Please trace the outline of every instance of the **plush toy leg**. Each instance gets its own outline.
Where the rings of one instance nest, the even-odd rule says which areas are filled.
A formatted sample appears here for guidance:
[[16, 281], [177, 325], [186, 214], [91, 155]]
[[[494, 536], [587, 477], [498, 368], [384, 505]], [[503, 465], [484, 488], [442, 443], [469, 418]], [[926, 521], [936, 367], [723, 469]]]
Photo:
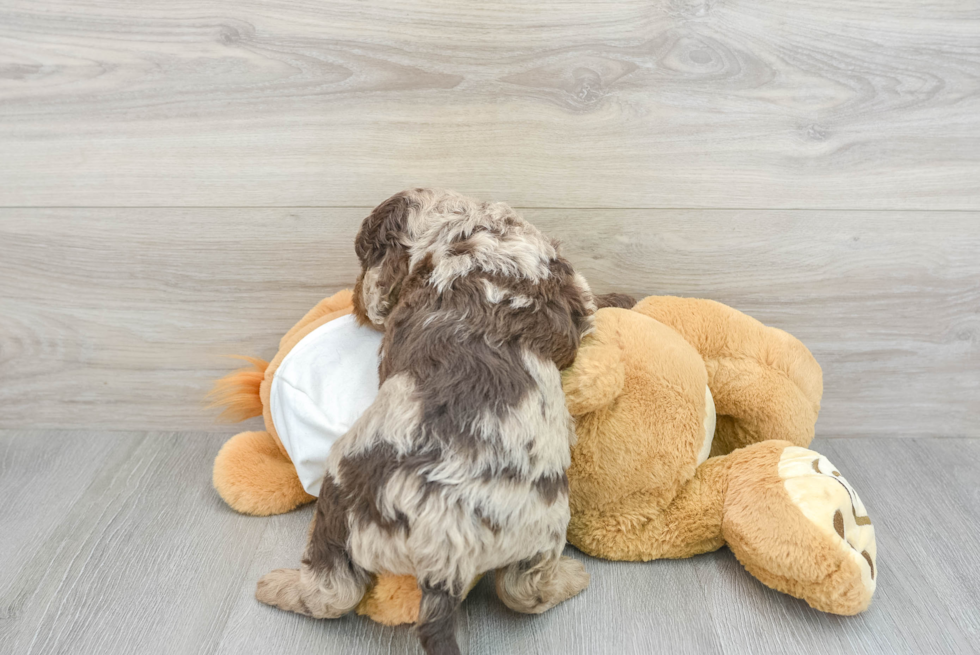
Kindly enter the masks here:
[[713, 550], [727, 544], [745, 568], [767, 586], [802, 599], [818, 610], [840, 614], [855, 614], [867, 608], [876, 585], [876, 552], [873, 526], [857, 494], [828, 460], [815, 452], [784, 441], [769, 441], [741, 448], [727, 456], [708, 459], [667, 507], [659, 507], [655, 498], [637, 494], [603, 508], [573, 513], [567, 539], [585, 553], [605, 559], [643, 561], [661, 558], [682, 558]]
[[220, 496], [235, 510], [247, 514], [262, 516], [285, 513], [316, 499], [304, 491], [291, 461], [282, 453], [273, 437], [267, 431], [239, 433], [223, 445], [215, 460], [213, 472], [213, 483]]
[[[375, 578], [357, 608], [357, 614], [368, 617], [375, 622], [390, 626], [417, 623], [421, 598], [421, 592], [414, 577], [409, 575], [380, 574]], [[467, 592], [471, 591], [483, 576], [479, 574], [471, 584]]]
[[855, 614], [867, 608], [875, 589], [877, 572], [874, 529], [862, 503], [854, 490], [826, 458], [813, 451], [783, 441], [757, 444], [737, 451], [725, 459], [731, 459], [722, 528], [725, 541], [744, 567], [767, 586], [802, 599], [818, 610], [845, 615]]

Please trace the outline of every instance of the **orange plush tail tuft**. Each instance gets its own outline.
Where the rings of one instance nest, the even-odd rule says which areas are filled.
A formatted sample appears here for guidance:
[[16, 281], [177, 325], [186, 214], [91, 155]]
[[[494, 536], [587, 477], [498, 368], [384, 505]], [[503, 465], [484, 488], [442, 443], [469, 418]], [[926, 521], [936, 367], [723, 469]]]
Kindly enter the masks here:
[[244, 356], [231, 356], [250, 363], [251, 367], [241, 368], [215, 381], [213, 388], [208, 394], [209, 408], [224, 407], [217, 420], [228, 422], [239, 422], [246, 419], [262, 415], [263, 407], [260, 395], [260, 387], [269, 363], [261, 359]]

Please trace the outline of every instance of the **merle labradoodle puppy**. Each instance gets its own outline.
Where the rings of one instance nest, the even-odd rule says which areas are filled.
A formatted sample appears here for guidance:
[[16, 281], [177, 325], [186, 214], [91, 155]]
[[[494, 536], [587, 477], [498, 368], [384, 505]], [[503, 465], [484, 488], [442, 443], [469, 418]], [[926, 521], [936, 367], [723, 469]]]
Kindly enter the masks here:
[[[567, 476], [574, 428], [564, 402], [559, 370], [573, 362], [581, 338], [590, 328], [596, 302], [585, 280], [559, 255], [554, 244], [504, 204], [480, 203], [450, 192], [416, 189], [395, 195], [376, 208], [363, 223], [355, 241], [362, 268], [353, 296], [357, 320], [384, 331], [379, 393], [373, 404], [331, 451], [301, 569], [272, 571], [259, 581], [256, 597], [263, 602], [314, 617], [333, 618], [351, 611], [363, 597], [371, 571], [415, 575], [423, 592], [417, 631], [427, 653], [458, 654], [453, 628], [454, 612], [476, 575], [496, 569], [496, 592], [507, 606], [519, 612], [540, 613], [584, 590], [590, 579], [580, 562], [562, 556], [569, 515]], [[616, 297], [609, 304], [628, 304], [629, 299]]]

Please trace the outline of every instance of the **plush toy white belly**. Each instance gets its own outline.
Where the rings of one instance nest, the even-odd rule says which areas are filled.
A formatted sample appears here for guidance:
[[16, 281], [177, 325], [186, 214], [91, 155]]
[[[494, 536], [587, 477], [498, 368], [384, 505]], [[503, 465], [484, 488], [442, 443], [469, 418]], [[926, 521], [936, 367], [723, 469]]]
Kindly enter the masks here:
[[273, 423], [282, 443], [295, 467], [304, 489], [311, 495], [318, 495], [326, 466], [327, 456], [333, 443], [346, 433], [372, 402], [378, 393], [379, 381], [378, 374], [379, 352], [382, 334], [370, 328], [359, 326], [351, 314], [328, 322], [308, 334], [286, 355], [275, 373], [270, 391], [270, 407]]

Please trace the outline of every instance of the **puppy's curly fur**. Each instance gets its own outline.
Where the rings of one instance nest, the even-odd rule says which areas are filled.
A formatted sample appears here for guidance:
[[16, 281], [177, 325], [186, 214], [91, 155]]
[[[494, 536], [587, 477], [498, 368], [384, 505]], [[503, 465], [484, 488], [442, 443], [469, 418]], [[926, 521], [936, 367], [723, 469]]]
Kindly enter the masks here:
[[[354, 246], [363, 267], [353, 294], [356, 319], [383, 331], [379, 397], [344, 437], [333, 446], [301, 570], [277, 570], [261, 579], [256, 596], [264, 602], [316, 617], [336, 617], [353, 609], [364, 593], [371, 571], [415, 576], [423, 593], [417, 632], [427, 653], [457, 654], [452, 618], [469, 583], [480, 573], [496, 569], [497, 594], [512, 610], [539, 613], [583, 590], [590, 579], [579, 562], [561, 556], [569, 517], [567, 469], [574, 432], [562, 391], [559, 369], [572, 364], [582, 336], [590, 330], [596, 302], [587, 284], [558, 253], [555, 245], [506, 205], [477, 202], [451, 192], [417, 189], [397, 194], [378, 206], [363, 223]], [[626, 303], [632, 299], [617, 296], [606, 303]]]

